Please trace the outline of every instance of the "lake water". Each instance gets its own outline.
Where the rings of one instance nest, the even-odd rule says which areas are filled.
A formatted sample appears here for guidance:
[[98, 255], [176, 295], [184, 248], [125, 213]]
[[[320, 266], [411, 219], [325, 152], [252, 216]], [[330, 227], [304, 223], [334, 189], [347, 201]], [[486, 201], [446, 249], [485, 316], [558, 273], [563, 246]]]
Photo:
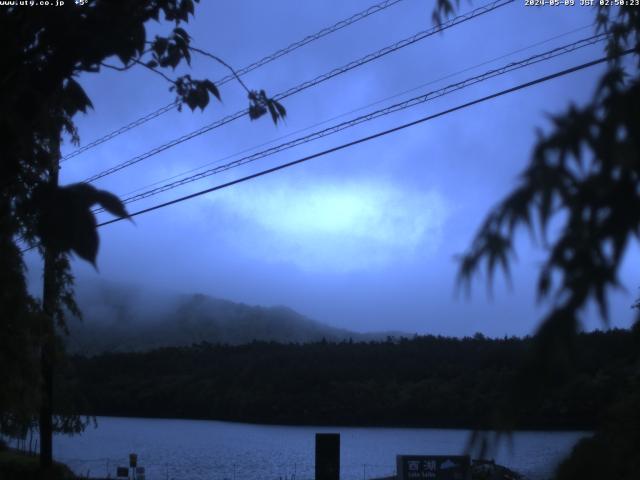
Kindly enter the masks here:
[[[470, 432], [466, 430], [434, 429], [270, 426], [211, 421], [98, 417], [98, 428], [89, 427], [82, 435], [73, 437], [57, 436], [54, 440], [54, 457], [70, 466], [78, 473], [94, 476], [115, 476], [116, 466], [128, 466], [128, 453], [138, 453], [138, 465], [146, 467], [146, 480], [308, 480], [314, 477], [315, 432], [336, 432], [341, 434], [341, 480], [367, 480], [395, 473], [395, 454], [463, 454]], [[495, 456], [497, 462], [521, 472], [533, 480], [542, 480], [550, 477], [555, 466], [586, 433], [576, 432], [517, 432], [512, 435], [511, 445], [502, 442]]]

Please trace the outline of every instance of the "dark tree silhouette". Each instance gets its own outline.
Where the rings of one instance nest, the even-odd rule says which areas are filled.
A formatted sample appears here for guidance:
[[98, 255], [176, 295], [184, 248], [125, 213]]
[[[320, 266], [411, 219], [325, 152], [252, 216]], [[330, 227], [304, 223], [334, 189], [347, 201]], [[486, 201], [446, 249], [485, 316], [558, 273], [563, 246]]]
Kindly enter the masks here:
[[[518, 228], [524, 226], [539, 237], [548, 254], [539, 276], [537, 291], [540, 300], [552, 297], [553, 307], [540, 326], [539, 337], [566, 336], [577, 330], [579, 314], [589, 300], [595, 300], [604, 320], [608, 320], [607, 293], [611, 288], [620, 287], [617, 271], [630, 240], [640, 238], [640, 127], [637, 118], [640, 107], [640, 76], [637, 68], [640, 52], [640, 10], [632, 7], [621, 7], [612, 18], [610, 8], [598, 7], [595, 28], [612, 33], [607, 48], [610, 59], [607, 71], [600, 80], [590, 103], [583, 107], [569, 106], [564, 113], [553, 117], [551, 133], [540, 134], [529, 165], [521, 175], [519, 186], [490, 212], [461, 261], [460, 280], [468, 285], [474, 275], [484, 263], [490, 276], [498, 266], [508, 274], [513, 252], [513, 239]], [[630, 49], [635, 53], [630, 75], [625, 70], [620, 53]], [[552, 220], [557, 221], [558, 234], [549, 241], [546, 229]]]
[[[572, 355], [575, 339], [580, 327], [580, 316], [589, 301], [595, 300], [604, 323], [608, 321], [607, 297], [611, 289], [620, 287], [618, 276], [620, 265], [629, 243], [640, 238], [640, 96], [640, 9], [630, 5], [620, 6], [598, 5], [594, 7], [596, 30], [610, 32], [607, 48], [609, 59], [607, 70], [597, 83], [593, 96], [586, 106], [570, 105], [563, 113], [553, 116], [549, 134], [540, 133], [529, 164], [520, 177], [518, 186], [488, 214], [468, 250], [461, 258], [459, 280], [468, 287], [475, 273], [485, 270], [491, 283], [494, 271], [500, 267], [508, 277], [514, 253], [514, 239], [517, 231], [523, 227], [540, 240], [547, 254], [538, 279], [537, 292], [539, 300], [551, 300], [549, 311], [542, 321], [535, 337], [534, 354], [520, 385], [527, 385], [526, 393], [539, 389], [543, 382], [557, 381], [574, 359]], [[628, 395], [610, 412], [610, 419], [601, 425], [594, 439], [581, 443], [572, 457], [565, 462], [557, 475], [562, 479], [618, 478], [623, 479], [640, 478], [640, 417], [637, 410], [640, 388], [637, 374], [630, 374]], [[623, 62], [623, 55], [631, 54], [628, 65]], [[553, 221], [555, 231], [549, 235], [547, 230]], [[636, 372], [640, 363], [636, 355]]]
[[[188, 347], [168, 347], [144, 352], [112, 353], [70, 358], [77, 375], [78, 385], [86, 400], [84, 413], [118, 416], [215, 419], [261, 423], [288, 424], [396, 425], [460, 428], [490, 428], [495, 426], [495, 407], [508, 407], [513, 383], [531, 342], [532, 338], [453, 338], [428, 336], [377, 342], [325, 342], [283, 344], [263, 342], [231, 346], [202, 343]], [[543, 401], [516, 403], [517, 422], [512, 427], [522, 429], [592, 429], [609, 406], [624, 394], [625, 379], [633, 369], [632, 359], [635, 343], [631, 333], [623, 329], [577, 335], [575, 352], [581, 364], [572, 379], [547, 389]]]
[[[1, 384], [12, 386], [0, 393], [0, 415], [3, 420], [22, 419], [30, 402], [23, 402], [24, 395], [35, 403], [51, 404], [55, 335], [54, 322], [64, 330], [64, 309], [78, 314], [73, 295], [73, 279], [70, 273], [69, 254], [73, 253], [94, 264], [100, 243], [91, 206], [98, 204], [115, 216], [126, 217], [127, 213], [118, 197], [87, 184], [59, 186], [57, 179], [61, 140], [66, 133], [76, 145], [80, 137], [73, 120], [76, 113], [86, 113], [93, 105], [75, 78], [84, 73], [99, 73], [104, 67], [124, 71], [134, 67], [144, 68], [166, 79], [180, 106], [185, 103], [191, 110], [206, 108], [212, 96], [220, 98], [216, 85], [208, 79], [197, 80], [188, 75], [174, 77], [171, 72], [182, 63], [190, 64], [191, 52], [205, 55], [229, 67], [216, 56], [194, 47], [184, 25], [194, 13], [195, 0], [90, 0], [81, 6], [72, 2], [56, 7], [4, 6], [0, 13], [0, 91], [0, 149], [0, 245], [2, 249], [0, 283], [0, 336], [13, 344], [2, 350]], [[45, 260], [44, 305], [40, 308], [26, 292], [21, 251], [17, 246], [17, 239], [39, 249]], [[269, 112], [275, 123], [286, 115], [285, 109], [262, 91], [251, 91], [242, 83], [248, 94], [250, 118], [255, 119]], [[50, 439], [41, 443], [43, 466], [51, 465], [51, 415], [42, 409], [40, 424], [41, 435]], [[168, 22], [174, 27], [169, 35], [147, 39], [146, 24], [152, 20]], [[39, 382], [33, 378], [39, 354], [44, 387], [37, 396], [35, 389]]]

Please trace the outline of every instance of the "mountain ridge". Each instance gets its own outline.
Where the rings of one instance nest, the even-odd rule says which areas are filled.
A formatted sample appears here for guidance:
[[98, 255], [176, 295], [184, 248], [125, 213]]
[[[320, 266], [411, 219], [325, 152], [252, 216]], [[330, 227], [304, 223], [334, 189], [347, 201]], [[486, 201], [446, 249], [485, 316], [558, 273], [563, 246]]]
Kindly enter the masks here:
[[347, 341], [368, 341], [384, 339], [390, 336], [411, 336], [401, 332], [381, 332], [361, 333], [328, 325], [308, 317], [284, 305], [269, 306], [251, 305], [211, 296], [202, 293], [173, 295], [150, 294], [139, 289], [112, 284], [101, 284], [98, 288], [86, 289], [78, 295], [78, 302], [83, 313], [83, 320], [72, 319], [69, 323], [69, 335], [66, 339], [67, 349], [72, 353], [92, 355], [109, 352], [146, 351], [163, 347], [187, 346], [202, 343], [238, 345], [258, 341], [285, 343], [307, 343], [324, 340], [332, 342]]

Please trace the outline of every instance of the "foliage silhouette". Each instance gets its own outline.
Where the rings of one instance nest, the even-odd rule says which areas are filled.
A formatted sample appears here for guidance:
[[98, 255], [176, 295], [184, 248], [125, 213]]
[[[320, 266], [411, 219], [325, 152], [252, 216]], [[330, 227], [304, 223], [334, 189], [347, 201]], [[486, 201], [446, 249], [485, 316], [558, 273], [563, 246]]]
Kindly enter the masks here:
[[[484, 269], [491, 284], [495, 270], [502, 269], [507, 276], [515, 253], [514, 242], [517, 231], [523, 227], [540, 240], [548, 253], [538, 278], [537, 291], [538, 301], [551, 300], [549, 311], [542, 320], [535, 338], [532, 355], [515, 383], [516, 399], [541, 395], [541, 391], [554, 383], [560, 383], [576, 373], [575, 343], [580, 326], [579, 317], [589, 302], [594, 300], [604, 323], [609, 323], [607, 297], [612, 289], [621, 288], [618, 275], [623, 256], [631, 241], [640, 239], [640, 125], [637, 120], [640, 109], [640, 10], [630, 5], [615, 7], [601, 4], [594, 6], [596, 30], [611, 33], [606, 49], [610, 58], [607, 69], [598, 82], [591, 100], [584, 106], [570, 105], [562, 114], [551, 116], [551, 130], [547, 133], [540, 132], [528, 166], [520, 177], [518, 186], [488, 214], [467, 251], [460, 258], [459, 282], [468, 288], [475, 274]], [[640, 419], [635, 408], [630, 407], [639, 397], [638, 367], [640, 363], [640, 341], [635, 344], [635, 367], [628, 372], [631, 385], [625, 397], [610, 413], [610, 419], [602, 424], [592, 439], [581, 443], [558, 471], [558, 479], [616, 478], [621, 479], [640, 478], [640, 464], [637, 453], [640, 449]], [[628, 49], [634, 49], [633, 64], [624, 66], [619, 54]], [[434, 20], [452, 13], [450, 5], [435, 8]], [[640, 326], [640, 319], [636, 318], [636, 331]]]
[[6, 231], [11, 228], [8, 223], [0, 222], [0, 246], [0, 302], [0, 377], [2, 384], [0, 391], [0, 431], [15, 436], [23, 436], [31, 421], [33, 411], [37, 408], [39, 395], [37, 386], [39, 378], [38, 358], [34, 347], [37, 343], [40, 318], [38, 305], [28, 294], [26, 284], [22, 275], [22, 266], [18, 249]]
[[[74, 122], [75, 114], [88, 112], [92, 107], [91, 101], [76, 79], [81, 74], [98, 73], [104, 68], [125, 71], [137, 66], [159, 75], [169, 83], [179, 106], [185, 104], [192, 110], [205, 108], [213, 97], [221, 99], [216, 85], [208, 79], [194, 79], [188, 74], [174, 77], [172, 73], [179, 66], [190, 65], [192, 45], [190, 36], [183, 27], [194, 13], [195, 0], [155, 0], [135, 1], [92, 0], [81, 6], [68, 2], [55, 8], [46, 7], [30, 8], [18, 5], [6, 6], [0, 11], [0, 41], [3, 47], [0, 57], [0, 140], [2, 159], [0, 163], [0, 245], [2, 249], [0, 284], [1, 297], [0, 328], [3, 340], [14, 343], [2, 351], [1, 384], [12, 385], [0, 395], [0, 419], [24, 419], [27, 411], [33, 412], [40, 398], [34, 391], [39, 381], [34, 361], [40, 344], [50, 337], [48, 323], [55, 321], [60, 329], [65, 330], [65, 309], [79, 315], [73, 294], [73, 278], [70, 272], [69, 254], [73, 253], [95, 265], [99, 241], [91, 206], [97, 203], [115, 216], [126, 217], [127, 213], [122, 203], [116, 196], [88, 185], [57, 186], [57, 173], [60, 156], [59, 146], [65, 133], [75, 145], [79, 143], [79, 133]], [[51, 273], [46, 286], [52, 294], [44, 307], [51, 318], [46, 319], [36, 301], [27, 294], [21, 253], [17, 246], [18, 237], [50, 259]], [[269, 112], [274, 123], [285, 118], [286, 110], [263, 91], [250, 90], [243, 84], [247, 93], [253, 120]], [[174, 24], [170, 34], [147, 41], [146, 24], [152, 20]], [[229, 66], [213, 55], [198, 49], [201, 53]], [[62, 425], [70, 426], [69, 418], [61, 417]], [[106, 63], [115, 57], [121, 64]], [[23, 402], [24, 394], [34, 402]]]
[[[540, 133], [529, 165], [521, 175], [519, 186], [489, 213], [475, 237], [469, 250], [462, 256], [459, 274], [460, 281], [468, 286], [474, 274], [485, 266], [490, 277], [499, 266], [507, 275], [514, 252], [513, 240], [517, 229], [524, 226], [539, 237], [549, 254], [540, 272], [537, 289], [539, 300], [552, 299], [553, 304], [550, 312], [542, 322], [538, 336], [541, 340], [564, 337], [563, 346], [578, 329], [578, 316], [589, 300], [595, 300], [603, 320], [608, 321], [607, 291], [619, 287], [618, 272], [623, 255], [631, 239], [640, 237], [640, 193], [638, 189], [640, 170], [640, 126], [637, 121], [637, 113], [640, 109], [640, 77], [634, 67], [635, 76], [628, 79], [618, 54], [631, 46], [640, 55], [640, 13], [638, 9], [622, 7], [613, 14], [607, 7], [597, 7], [596, 28], [613, 33], [606, 49], [611, 57], [607, 71], [601, 79], [589, 104], [583, 107], [570, 105], [565, 113], [551, 117], [552, 129], [548, 134]], [[552, 221], [558, 221], [551, 242], [547, 231]]]

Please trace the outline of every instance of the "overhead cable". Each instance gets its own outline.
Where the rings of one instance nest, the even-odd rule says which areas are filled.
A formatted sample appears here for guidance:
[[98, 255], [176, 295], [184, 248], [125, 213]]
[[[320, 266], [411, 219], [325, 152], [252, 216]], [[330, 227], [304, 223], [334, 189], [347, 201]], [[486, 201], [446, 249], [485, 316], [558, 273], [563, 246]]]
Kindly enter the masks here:
[[421, 84], [417, 86], [342, 113], [316, 123], [296, 130], [283, 135], [231, 154], [225, 156], [217, 160], [208, 162], [204, 164], [136, 188], [121, 195], [128, 198], [134, 194], [181, 177], [197, 172], [212, 165], [217, 165], [224, 161], [237, 157], [242, 154], [258, 149], [320, 126], [356, 113], [416, 91], [428, 86], [458, 75], [495, 62], [527, 50], [592, 27], [592, 25], [588, 24], [583, 26], [526, 46], [517, 49], [493, 58], [445, 75]]
[[[602, 41], [609, 37], [609, 33], [603, 33], [534, 55], [522, 60], [512, 62], [504, 66], [424, 94], [357, 117], [261, 151], [187, 177], [183, 178], [126, 198], [122, 201], [126, 204], [141, 200], [234, 168], [238, 167], [312, 141], [328, 136], [355, 126], [390, 114], [416, 106], [496, 77], [567, 54]], [[105, 209], [96, 209], [93, 213], [100, 213]]]
[[[362, 57], [343, 66], [332, 70], [313, 79], [300, 84], [274, 96], [273, 100], [280, 101], [291, 96], [358, 67], [452, 27], [490, 12], [514, 2], [516, 0], [497, 0], [488, 4], [444, 22], [437, 26], [421, 32]], [[155, 148], [96, 174], [84, 180], [84, 182], [90, 183], [138, 163], [171, 148], [247, 115], [250, 110], [247, 108], [224, 117], [199, 129], [179, 137]]]
[[[357, 22], [371, 15], [384, 10], [404, 0], [385, 0], [336, 23], [287, 46], [268, 55], [257, 61], [235, 71], [236, 76], [242, 76], [285, 55], [290, 53], [297, 49]], [[66, 161], [86, 151], [110, 140], [124, 133], [166, 113], [177, 107], [177, 102], [174, 101], [134, 121], [79, 148], [63, 157], [60, 161]], [[236, 78], [235, 74], [230, 74], [214, 82], [219, 87]]]
[[[457, 111], [539, 84], [609, 61], [612, 57], [607, 56], [550, 74], [486, 96], [479, 98], [422, 118], [348, 142], [296, 160], [289, 162], [246, 176], [159, 204], [131, 213], [128, 218], [134, 217], [179, 203], [219, 190], [279, 171], [347, 148], [373, 140]], [[124, 216], [103, 222], [96, 226], [100, 227], [125, 220]], [[621, 52], [620, 56], [627, 55], [635, 52], [634, 48]]]

